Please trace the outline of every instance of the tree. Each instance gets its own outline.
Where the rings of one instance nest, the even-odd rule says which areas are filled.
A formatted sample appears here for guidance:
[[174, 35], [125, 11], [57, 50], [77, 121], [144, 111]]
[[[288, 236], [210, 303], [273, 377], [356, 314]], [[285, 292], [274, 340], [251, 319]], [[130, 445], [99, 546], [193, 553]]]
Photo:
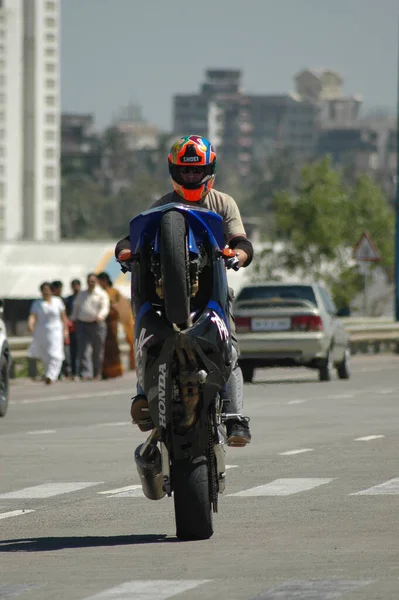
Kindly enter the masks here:
[[299, 159], [287, 148], [276, 151], [266, 159], [256, 161], [253, 167], [249, 183], [249, 192], [245, 201], [242, 205], [242, 211], [244, 216], [255, 216], [259, 217], [263, 232], [271, 236], [275, 234], [275, 197], [278, 192], [290, 192], [294, 191], [299, 179], [300, 163]]
[[107, 237], [107, 220], [104, 216], [107, 200], [103, 194], [102, 187], [97, 183], [83, 177], [71, 177], [64, 180], [61, 189], [61, 237], [70, 239], [79, 238], [91, 239]]
[[328, 159], [305, 166], [302, 171], [299, 186], [295, 195], [284, 191], [275, 195], [276, 219], [276, 234], [278, 239], [282, 239], [285, 244], [284, 258], [285, 268], [291, 271], [300, 270], [303, 274], [317, 279], [322, 275], [325, 263], [338, 258], [336, 250], [340, 248], [344, 235], [345, 225], [344, 221], [343, 208], [347, 199], [346, 193], [342, 185], [339, 173], [333, 170]]
[[392, 208], [389, 204], [380, 187], [374, 183], [368, 175], [361, 175], [355, 184], [349, 191], [348, 196], [348, 203], [346, 208], [345, 233], [345, 240], [348, 245], [353, 247], [359, 240], [364, 231], [368, 231], [376, 245], [381, 257], [381, 266], [386, 269], [387, 273], [392, 272], [394, 261], [394, 229], [395, 225], [394, 212]]
[[258, 269], [255, 262], [255, 272], [258, 279], [262, 270], [261, 264], [268, 261], [268, 276], [274, 278], [282, 271], [300, 278], [324, 281], [330, 289], [338, 306], [347, 306], [362, 288], [363, 279], [353, 258], [353, 248], [364, 230], [368, 230], [373, 237], [382, 256], [382, 265], [389, 269], [393, 262], [393, 215], [383, 194], [367, 175], [359, 177], [355, 185], [348, 188], [343, 185], [340, 173], [332, 169], [328, 158], [305, 166], [301, 173], [300, 181], [295, 193], [279, 192], [274, 196], [276, 211], [276, 238], [282, 242], [282, 248], [274, 253], [273, 261], [270, 261], [270, 249], [265, 250], [258, 259]]

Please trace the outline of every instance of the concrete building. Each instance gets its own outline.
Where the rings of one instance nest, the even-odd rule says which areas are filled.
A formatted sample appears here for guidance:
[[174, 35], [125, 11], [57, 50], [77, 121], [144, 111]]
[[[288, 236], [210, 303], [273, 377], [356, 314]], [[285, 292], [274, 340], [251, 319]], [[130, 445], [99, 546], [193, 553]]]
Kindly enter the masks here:
[[178, 136], [189, 133], [197, 133], [211, 139], [224, 164], [227, 164], [241, 176], [249, 175], [253, 159], [263, 160], [278, 147], [288, 147], [304, 156], [310, 156], [314, 152], [317, 131], [318, 107], [312, 102], [292, 94], [278, 95], [253, 95], [244, 93], [241, 80], [242, 74], [240, 70], [232, 69], [213, 69], [206, 71], [205, 77], [198, 94], [178, 95], [174, 97], [173, 124], [174, 131]]
[[90, 114], [85, 114], [63, 113], [61, 116], [61, 169], [63, 177], [73, 174], [78, 174], [91, 177], [95, 179], [101, 169], [102, 150], [101, 145], [101, 141], [94, 128], [94, 116]]
[[59, 0], [2, 0], [0, 8], [0, 241], [24, 239], [38, 241], [58, 241], [60, 233], [59, 211], [60, 205], [59, 190], [60, 186], [59, 165], [60, 144], [59, 42]]
[[317, 154], [321, 156], [330, 155], [334, 164], [339, 165], [352, 165], [355, 171], [368, 172], [372, 172], [377, 170], [379, 166], [378, 153], [378, 135], [373, 129], [357, 126], [350, 128], [335, 128], [323, 130], [320, 134], [317, 146]]
[[320, 128], [324, 128], [353, 126], [353, 124], [358, 118], [360, 109], [362, 105], [362, 100], [359, 95], [349, 96], [345, 96], [343, 88], [344, 79], [339, 73], [333, 70], [325, 68], [318, 69], [306, 68], [294, 76], [295, 88], [298, 97], [308, 101], [319, 107], [319, 124]]
[[319, 111], [315, 104], [307, 100], [301, 100], [294, 94], [285, 94], [281, 95], [259, 96], [250, 96], [253, 131], [252, 135], [254, 156], [258, 159], [266, 158], [277, 150], [285, 148], [302, 157], [312, 157], [317, 140]]

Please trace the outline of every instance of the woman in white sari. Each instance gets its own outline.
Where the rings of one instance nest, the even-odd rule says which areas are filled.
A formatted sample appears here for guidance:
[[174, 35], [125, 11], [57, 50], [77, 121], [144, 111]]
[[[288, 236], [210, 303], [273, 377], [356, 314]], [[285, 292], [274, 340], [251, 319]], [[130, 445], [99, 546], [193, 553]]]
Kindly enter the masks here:
[[57, 380], [65, 357], [64, 350], [64, 340], [68, 344], [68, 326], [64, 303], [60, 297], [52, 296], [50, 283], [45, 282], [40, 285], [40, 290], [42, 294], [42, 299], [35, 300], [32, 304], [28, 321], [28, 328], [33, 334], [33, 340], [28, 352], [28, 357], [40, 359], [43, 363], [45, 372], [45, 383], [50, 384]]

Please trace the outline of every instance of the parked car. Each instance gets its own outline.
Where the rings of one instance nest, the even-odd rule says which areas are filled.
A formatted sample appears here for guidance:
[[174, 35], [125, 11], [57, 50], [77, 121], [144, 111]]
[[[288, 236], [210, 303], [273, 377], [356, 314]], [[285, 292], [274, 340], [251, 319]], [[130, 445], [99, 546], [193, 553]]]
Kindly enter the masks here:
[[2, 317], [3, 313], [3, 303], [0, 299], [0, 417], [4, 417], [7, 411], [9, 398], [9, 378], [11, 363], [11, 355], [9, 349], [5, 324]]
[[349, 339], [334, 303], [325, 288], [317, 283], [305, 284], [271, 282], [262, 284], [244, 286], [234, 302], [234, 311], [237, 334], [241, 352], [239, 361], [245, 382], [252, 382], [255, 368], [289, 366], [296, 367], [303, 366], [318, 370], [320, 381], [331, 381], [334, 366], [340, 379], [348, 379], [350, 375], [349, 359], [350, 355]]

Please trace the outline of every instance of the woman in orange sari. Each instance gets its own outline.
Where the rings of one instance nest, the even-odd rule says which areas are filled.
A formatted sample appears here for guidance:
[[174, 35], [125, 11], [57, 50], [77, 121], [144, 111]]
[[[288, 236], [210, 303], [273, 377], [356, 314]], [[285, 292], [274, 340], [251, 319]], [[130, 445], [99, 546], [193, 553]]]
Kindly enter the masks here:
[[102, 272], [97, 277], [100, 286], [108, 293], [110, 300], [110, 311], [106, 321], [107, 327], [102, 374], [102, 378], [105, 379], [118, 377], [123, 375], [123, 368], [118, 340], [118, 323], [121, 322], [125, 331], [127, 341], [131, 349], [130, 356], [130, 365], [133, 370], [134, 368], [133, 337], [133, 331], [134, 323], [129, 301], [121, 295], [119, 291], [113, 287], [112, 281], [106, 272]]

